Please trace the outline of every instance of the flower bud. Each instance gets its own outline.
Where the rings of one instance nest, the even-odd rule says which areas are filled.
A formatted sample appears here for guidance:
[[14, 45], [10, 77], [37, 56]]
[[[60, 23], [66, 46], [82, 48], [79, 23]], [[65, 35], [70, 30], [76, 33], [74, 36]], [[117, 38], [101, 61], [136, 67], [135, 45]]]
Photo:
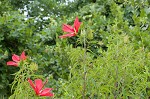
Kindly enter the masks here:
[[30, 69], [34, 71], [38, 70], [38, 65], [35, 63], [31, 63], [30, 65]]

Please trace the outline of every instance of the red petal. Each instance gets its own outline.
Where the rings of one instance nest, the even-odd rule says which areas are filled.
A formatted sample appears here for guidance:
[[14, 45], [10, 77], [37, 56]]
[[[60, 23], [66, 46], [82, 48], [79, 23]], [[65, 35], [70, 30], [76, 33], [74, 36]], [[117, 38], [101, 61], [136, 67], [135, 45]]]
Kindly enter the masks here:
[[24, 60], [26, 59], [25, 52], [23, 51], [20, 57], [23, 61]]
[[33, 82], [35, 82], [35, 85], [38, 91], [38, 92], [42, 90], [43, 84], [41, 79], [37, 79]]
[[64, 32], [68, 32], [73, 33], [75, 32], [73, 27], [69, 25], [65, 24], [63, 24], [63, 28], [62, 28]]
[[19, 62], [20, 61], [20, 57], [18, 55], [14, 54], [13, 53], [12, 60], [15, 62]]
[[17, 63], [13, 61], [9, 61], [8, 60], [7, 65], [18, 66], [18, 63]]
[[80, 26], [81, 22], [80, 23], [78, 18], [77, 16], [74, 22], [74, 27], [76, 31], [77, 33]]
[[31, 87], [33, 88], [37, 95], [38, 95], [38, 91], [35, 87], [35, 86], [30, 78], [29, 77], [28, 82], [29, 82]]
[[68, 33], [70, 34], [66, 34], [59, 36], [59, 38], [63, 38], [76, 36], [76, 34], [74, 33]]
[[43, 89], [39, 95], [42, 96], [50, 96], [51, 97], [55, 95], [49, 91], [53, 90], [51, 89], [53, 88], [45, 88], [44, 91]]

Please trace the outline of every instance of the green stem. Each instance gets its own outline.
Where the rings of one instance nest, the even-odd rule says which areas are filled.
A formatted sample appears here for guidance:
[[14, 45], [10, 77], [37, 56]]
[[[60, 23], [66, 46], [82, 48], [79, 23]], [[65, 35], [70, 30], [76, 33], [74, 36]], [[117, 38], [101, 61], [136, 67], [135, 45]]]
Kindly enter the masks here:
[[86, 72], [87, 74], [86, 69], [86, 49], [87, 51], [86, 46], [86, 38], [84, 33], [84, 51], [85, 49], [84, 54], [84, 68], [83, 81], [84, 79], [83, 86], [83, 99], [85, 99], [86, 95], [85, 96], [86, 92]]
[[[115, 85], [114, 85], [116, 89], [115, 88], [114, 99], [117, 99], [118, 95], [118, 63], [116, 66], [116, 79], [115, 77], [116, 80]], [[117, 56], [116, 56], [118, 60], [119, 56], [119, 54], [118, 50], [119, 52], [119, 47], [118, 42], [119, 38], [117, 34], [117, 48], [116, 52]]]
[[142, 50], [144, 50], [144, 43], [141, 33], [139, 32], [140, 37], [142, 42]]

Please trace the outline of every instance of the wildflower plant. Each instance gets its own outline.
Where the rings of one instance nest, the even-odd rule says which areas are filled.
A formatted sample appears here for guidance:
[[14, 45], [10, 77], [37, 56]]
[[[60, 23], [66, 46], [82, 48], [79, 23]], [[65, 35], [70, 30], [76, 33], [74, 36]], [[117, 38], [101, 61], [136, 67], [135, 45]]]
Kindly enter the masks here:
[[[150, 99], [150, 31], [150, 0], [32, 0], [34, 2], [30, 2], [31, 0], [1, 0], [0, 3], [0, 74], [0, 99], [7, 99], [10, 95], [10, 99], [36, 99], [40, 98], [73, 99]], [[12, 52], [17, 52], [9, 58], [13, 58], [8, 60], [9, 54]], [[25, 48], [29, 56], [27, 56], [23, 50]]]
[[[121, 6], [117, 7], [115, 3], [112, 3], [112, 5], [108, 5], [112, 8], [110, 10], [108, 6], [108, 8], [113, 14], [108, 15], [107, 17], [100, 14], [95, 13], [82, 18], [82, 28], [80, 27], [81, 23], [77, 17], [75, 18], [73, 26], [67, 24], [63, 24], [62, 29], [63, 32], [67, 32], [67, 34], [64, 34], [56, 38], [56, 43], [53, 47], [52, 53], [53, 57], [50, 62], [44, 63], [49, 65], [52, 70], [54, 78], [53, 83], [57, 89], [57, 93], [55, 94], [55, 98], [60, 99], [110, 99], [125, 99], [132, 98], [148, 99], [150, 94], [150, 81], [149, 77], [150, 73], [150, 54], [148, 47], [145, 47], [143, 35], [144, 31], [141, 33], [136, 27], [132, 26], [128, 30], [128, 22], [125, 22], [122, 26], [123, 21], [122, 18], [124, 14], [121, 9]], [[25, 55], [24, 51], [20, 56], [13, 53], [12, 61], [8, 61], [7, 64], [9, 66], [14, 66], [14, 68], [19, 68], [19, 71], [13, 74], [15, 76], [14, 80], [11, 85], [13, 94], [10, 97], [10, 99], [33, 98], [37, 99], [40, 98], [44, 98], [48, 97], [53, 98], [55, 89], [47, 86], [48, 79], [44, 76], [49, 74], [50, 76], [51, 72], [46, 73], [42, 71], [43, 75], [39, 75], [36, 71], [38, 71], [38, 65]], [[135, 45], [134, 41], [136, 37], [132, 36], [132, 32], [138, 34], [141, 41]], [[47, 45], [47, 49], [43, 48], [45, 52], [44, 52], [48, 57], [52, 57], [48, 54], [48, 52], [51, 47]], [[41, 55], [40, 57], [42, 61], [47, 59]], [[70, 39], [76, 40], [70, 44]], [[120, 13], [119, 18], [117, 15], [118, 11]], [[38, 46], [40, 48], [45, 42]], [[94, 8], [94, 3], [93, 5], [90, 9]], [[116, 20], [113, 20], [116, 14]], [[83, 22], [83, 20], [87, 20], [87, 22]], [[40, 35], [43, 41], [43, 36]], [[105, 9], [103, 13], [105, 16]], [[102, 7], [100, 10], [106, 7]], [[88, 21], [92, 17], [94, 18]], [[81, 31], [78, 29], [81, 28]], [[47, 68], [41, 67], [45, 69]]]
[[[19, 99], [24, 97], [25, 99], [33, 97], [40, 98], [40, 96], [48, 96], [52, 97], [55, 95], [51, 92], [49, 91], [53, 90], [51, 88], [47, 88], [43, 90], [42, 89], [46, 83], [47, 81], [43, 84], [41, 79], [36, 79], [35, 82], [35, 87], [31, 79], [29, 78], [44, 78], [44, 77], [40, 75], [36, 75], [35, 73], [38, 69], [38, 65], [37, 64], [32, 62], [29, 58], [30, 57], [25, 56], [25, 52], [23, 52], [20, 56], [13, 54], [12, 56], [12, 60], [14, 61], [8, 61], [7, 63], [8, 67], [10, 65], [15, 67], [13, 68], [15, 68], [19, 67], [19, 71], [13, 74], [11, 74], [15, 76], [14, 80], [11, 85], [12, 87], [11, 86], [11, 91], [14, 92], [9, 98], [12, 99]], [[33, 88], [34, 90], [31, 89]]]
[[[66, 52], [68, 56], [66, 63], [69, 59], [70, 63], [69, 66], [70, 74], [67, 81], [63, 84], [63, 91], [61, 97], [61, 98], [76, 99], [108, 99], [106, 98], [115, 99], [137, 98], [145, 99], [149, 98], [149, 89], [150, 85], [149, 80], [149, 59], [146, 53], [148, 53], [149, 50], [142, 45], [142, 46], [139, 45], [136, 49], [134, 46], [134, 39], [129, 35], [122, 33], [121, 29], [116, 30], [117, 22], [111, 27], [110, 25], [110, 31], [108, 32], [103, 31], [107, 37], [107, 39], [103, 41], [96, 41], [90, 37], [88, 37], [90, 33], [90, 35], [95, 35], [91, 32], [91, 28], [87, 25], [83, 24], [83, 26], [86, 29], [82, 28], [81, 33], [78, 37], [76, 42], [79, 45], [75, 46], [68, 43], [70, 42], [65, 42], [67, 46], [63, 47], [63, 51], [67, 51]], [[90, 47], [93, 42], [98, 44], [101, 45], [105, 42], [107, 41], [107, 46], [105, 51], [102, 47], [96, 47], [97, 53], [93, 52], [90, 48]], [[67, 39], [72, 39], [73, 37], [71, 38], [66, 38], [65, 41], [69, 40]], [[141, 36], [139, 38], [143, 39]], [[69, 50], [67, 50], [68, 48], [69, 46]]]
[[[80, 98], [86, 99], [84, 98], [86, 98], [86, 83], [87, 69], [87, 65], [88, 63], [86, 62], [90, 60], [87, 60], [87, 50], [86, 46], [87, 48], [86, 43], [86, 35], [85, 31], [81, 31], [81, 36], [83, 37], [79, 38], [79, 42], [82, 46], [81, 48], [73, 48], [70, 50], [72, 50], [71, 52], [67, 52], [69, 53], [69, 56], [73, 54], [74, 53], [76, 53], [78, 58], [79, 57], [80, 57], [81, 58], [81, 62], [79, 62], [79, 67], [80, 66], [82, 66], [80, 67], [82, 68], [78, 67], [83, 71], [83, 73], [80, 73], [80, 77], [82, 78], [81, 85], [81, 89], [80, 93], [81, 91]], [[77, 36], [77, 35], [81, 22], [80, 23], [78, 18], [77, 16], [74, 22], [74, 27], [73, 27], [69, 25], [64, 24], [62, 30], [65, 32], [70, 32], [69, 34], [65, 34], [61, 36], [58, 37], [63, 38], [70, 37]], [[70, 69], [70, 75], [75, 73], [72, 72], [73, 68], [76, 68], [74, 67], [78, 66], [78, 63], [74, 64], [70, 64], [72, 65]], [[78, 53], [77, 55], [76, 50], [78, 49], [79, 51]], [[70, 79], [74, 78], [70, 76]], [[75, 52], [72, 52], [74, 50], [75, 50]], [[79, 55], [78, 57], [78, 54], [79, 54]]]

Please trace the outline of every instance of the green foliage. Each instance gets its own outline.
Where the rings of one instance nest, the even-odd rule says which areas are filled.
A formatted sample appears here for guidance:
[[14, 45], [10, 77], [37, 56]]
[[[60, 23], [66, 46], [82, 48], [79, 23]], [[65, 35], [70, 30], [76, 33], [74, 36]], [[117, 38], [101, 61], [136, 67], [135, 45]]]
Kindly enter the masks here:
[[133, 45], [134, 45], [133, 41], [128, 40], [131, 38], [127, 35], [110, 35], [108, 38], [108, 42], [109, 42], [107, 51], [102, 51], [101, 47], [100, 49], [99, 47], [100, 52], [102, 52], [102, 57], [99, 57], [95, 59], [92, 58], [93, 54], [86, 52], [86, 58], [84, 58], [84, 50], [80, 48], [72, 48], [70, 52], [68, 54], [71, 61], [70, 70], [70, 74], [68, 82], [65, 83], [63, 88], [64, 90], [64, 94], [60, 98], [79, 99], [83, 97], [83, 94], [82, 96], [84, 85], [83, 87], [84, 81], [84, 70], [86, 65], [86, 76], [85, 80], [86, 84], [85, 91], [86, 98], [98, 99], [101, 98], [118, 98], [116, 99], [125, 98], [141, 98], [145, 99], [148, 98], [149, 94], [147, 90], [150, 86], [149, 85], [149, 56], [146, 55], [147, 49], [143, 49], [141, 48], [136, 50]]
[[[6, 62], [11, 59], [12, 54], [18, 54], [24, 50], [31, 57], [31, 61], [38, 64], [38, 71], [34, 72], [35, 75], [42, 75], [42, 78], [49, 78], [48, 86], [53, 86], [55, 94], [55, 98], [64, 98], [71, 99], [90, 98], [94, 99], [105, 98], [149, 98], [150, 94], [149, 72], [150, 46], [149, 40], [150, 38], [149, 32], [150, 10], [149, 6], [150, 4], [149, 0], [78, 0], [74, 0], [74, 2], [70, 2], [67, 0], [22, 0], [24, 1], [16, 0], [1, 0], [0, 3], [0, 74], [0, 98], [7, 98], [11, 95], [11, 97], [29, 97], [33, 95], [33, 92], [28, 85], [25, 77], [22, 83], [16, 84], [11, 94], [11, 88], [10, 84], [16, 79], [17, 75], [10, 75], [13, 74], [17, 74], [20, 69], [6, 66]], [[78, 35], [75, 37], [64, 39], [59, 39], [58, 36], [63, 34], [62, 27], [62, 23], [73, 24], [74, 20], [77, 15], [82, 23]], [[24, 16], [23, 13], [28, 9], [28, 16]], [[21, 91], [28, 90], [24, 94]], [[19, 90], [22, 94], [18, 94]], [[26, 6], [27, 9], [22, 9]], [[26, 94], [31, 91], [31, 94]], [[18, 74], [18, 76], [22, 74]]]
[[13, 74], [15, 76], [14, 80], [11, 85], [12, 86], [11, 89], [11, 93], [14, 89], [14, 94], [9, 97], [9, 99], [18, 99], [22, 97], [30, 98], [34, 96], [34, 93], [32, 89], [32, 91], [30, 90], [31, 88], [29, 85], [28, 81], [27, 80], [27, 79], [32, 77], [34, 75], [35, 77], [34, 73], [37, 69], [37, 65], [33, 63], [30, 64], [26, 61], [24, 61], [19, 65], [20, 69], [19, 71]]

